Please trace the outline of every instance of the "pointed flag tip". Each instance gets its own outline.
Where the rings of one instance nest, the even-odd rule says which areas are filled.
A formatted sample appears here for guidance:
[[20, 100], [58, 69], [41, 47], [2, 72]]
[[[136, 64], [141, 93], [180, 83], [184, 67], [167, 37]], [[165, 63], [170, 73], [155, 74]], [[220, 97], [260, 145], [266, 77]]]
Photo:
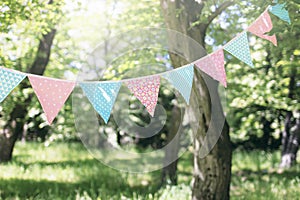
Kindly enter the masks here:
[[246, 32], [243, 32], [228, 43], [224, 46], [224, 50], [225, 50], [230, 53], [237, 58], [246, 64], [252, 67], [254, 67], [251, 56], [249, 44], [247, 34]]
[[226, 75], [225, 68], [224, 53], [223, 49], [220, 49], [209, 55], [197, 61], [196, 62], [196, 66], [202, 71], [214, 79], [218, 81], [223, 85], [225, 86], [226, 84]]
[[102, 82], [98, 83], [80, 83], [81, 87], [88, 99], [90, 101], [94, 108], [104, 121], [107, 124], [109, 120], [111, 112], [113, 107], [120, 88], [121, 86], [121, 82]]
[[190, 96], [193, 82], [194, 73], [194, 69], [193, 64], [187, 66], [179, 68], [176, 70], [171, 71], [163, 75], [162, 74], [163, 78], [167, 79], [183, 97], [186, 103], [189, 105]]
[[75, 86], [75, 82], [66, 81], [40, 76], [33, 75], [29, 75], [28, 77], [34, 91], [45, 113], [48, 122], [50, 126], [59, 112], [73, 90]]
[[273, 14], [289, 24], [291, 24], [291, 20], [289, 16], [289, 13], [285, 8], [286, 3], [282, 3], [284, 4], [277, 4], [273, 6], [270, 6], [269, 11]]
[[248, 31], [255, 35], [259, 37], [267, 40], [271, 42], [276, 46], [277, 46], [277, 40], [276, 35], [272, 35], [272, 36], [266, 34], [269, 32], [273, 29], [273, 26], [271, 18], [268, 12], [269, 11], [266, 11], [262, 13], [260, 17], [258, 17], [256, 21], [248, 28]]
[[156, 76], [146, 77], [142, 78], [125, 81], [125, 83], [130, 91], [134, 94], [134, 95], [146, 108], [149, 113], [153, 116], [154, 114], [155, 108], [157, 103], [159, 90], [160, 84], [160, 76]]
[[12, 91], [15, 88], [23, 81], [26, 76], [26, 75], [9, 70], [4, 68], [0, 68], [0, 102], [2, 102]]

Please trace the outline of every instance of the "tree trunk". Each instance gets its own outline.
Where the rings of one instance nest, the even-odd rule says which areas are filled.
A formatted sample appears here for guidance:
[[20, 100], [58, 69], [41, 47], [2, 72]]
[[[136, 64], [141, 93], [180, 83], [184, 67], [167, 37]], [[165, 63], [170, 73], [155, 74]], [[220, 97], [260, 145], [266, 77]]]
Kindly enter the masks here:
[[294, 121], [296, 121], [294, 125], [292, 125], [292, 113], [288, 112], [286, 117], [285, 124], [285, 128], [282, 135], [282, 150], [280, 168], [289, 168], [295, 164], [296, 163], [297, 153], [299, 149], [300, 139], [300, 120], [299, 118]]
[[[280, 167], [283, 168], [288, 168], [297, 162], [296, 161], [297, 153], [299, 149], [300, 137], [300, 113], [298, 110], [297, 113], [298, 117], [293, 117], [293, 113], [291, 111], [287, 111], [284, 127], [284, 130], [282, 134], [282, 150]], [[289, 91], [288, 98], [292, 99], [296, 98], [294, 96], [296, 84], [296, 79], [297, 69], [293, 68], [291, 72], [289, 86]]]
[[[32, 98], [32, 94], [23, 102], [17, 102], [13, 110], [10, 114], [9, 120], [7, 122], [0, 133], [0, 162], [10, 161], [12, 158], [13, 149], [16, 141], [22, 135], [24, 124], [24, 119], [28, 112], [27, 108]], [[51, 50], [52, 43], [55, 36], [56, 30], [52, 29], [51, 31], [43, 36], [40, 41], [39, 46], [36, 57], [31, 67], [28, 71], [29, 73], [41, 75], [43, 74], [49, 61]], [[29, 86], [21, 82], [20, 86], [23, 89]]]
[[271, 125], [272, 123], [265, 118], [267, 117], [262, 117], [261, 122], [262, 120], [263, 129], [262, 127], [263, 134], [264, 135], [260, 138], [258, 144], [259, 142], [259, 148], [265, 150], [266, 150], [269, 148], [267, 147], [272, 148], [272, 146], [270, 147], [271, 140], [272, 138], [271, 134], [273, 131], [271, 127]]
[[12, 138], [8, 138], [4, 136], [4, 133], [1, 133], [0, 136], [0, 163], [2, 162], [6, 162], [11, 160], [12, 156], [12, 152], [14, 144], [13, 140]]
[[[229, 194], [231, 171], [231, 147], [229, 135], [229, 128], [224, 116], [218, 93], [218, 83], [196, 69], [195, 72], [193, 90], [191, 97], [189, 113], [191, 119], [197, 120], [198, 128], [194, 130], [194, 174], [192, 200], [203, 199], [229, 199]], [[174, 34], [169, 37], [170, 55], [172, 63], [175, 68], [196, 60], [206, 55], [204, 40], [207, 28], [210, 22], [233, 2], [227, 1], [220, 5], [215, 12], [208, 17], [206, 23], [199, 22], [200, 15], [204, 6], [204, 2], [191, 0], [182, 1], [178, 0], [161, 0], [161, 5], [165, 19], [166, 24], [169, 29], [175, 30], [186, 35], [196, 41], [203, 48], [195, 48], [196, 45], [184, 40], [179, 40]]]
[[181, 126], [181, 117], [180, 108], [176, 106], [174, 106], [172, 110], [172, 118], [171, 116], [172, 123], [170, 123], [170, 127], [168, 127], [167, 143], [170, 144], [165, 149], [164, 167], [162, 171], [161, 185], [171, 184], [172, 185], [177, 185], [177, 165], [178, 155], [180, 147], [180, 135], [181, 130], [179, 130]]

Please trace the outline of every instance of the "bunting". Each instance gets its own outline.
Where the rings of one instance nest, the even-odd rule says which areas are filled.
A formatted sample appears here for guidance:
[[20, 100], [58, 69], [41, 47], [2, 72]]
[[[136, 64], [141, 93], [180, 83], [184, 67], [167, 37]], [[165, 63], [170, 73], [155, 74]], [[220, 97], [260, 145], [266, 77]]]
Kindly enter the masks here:
[[9, 70], [4, 68], [0, 68], [0, 102], [2, 102], [10, 93], [15, 87], [19, 85], [26, 76], [25, 74], [14, 72], [13, 70]]
[[276, 47], [277, 45], [277, 40], [275, 35], [270, 36], [265, 34], [271, 31], [273, 27], [273, 25], [269, 14], [268, 11], [265, 11], [248, 29], [248, 31], [262, 38], [271, 41]]
[[[224, 64], [224, 50], [253, 68], [253, 63], [251, 57], [248, 39], [246, 30], [238, 35], [220, 49], [204, 57], [185, 66], [159, 74], [143, 77], [139, 77], [134, 79], [122, 80], [114, 82], [110, 81], [100, 82], [78, 82], [87, 97], [95, 109], [100, 115], [106, 123], [108, 122], [112, 109], [119, 92], [122, 83], [124, 83], [138, 100], [144, 105], [151, 116], [154, 115], [157, 102], [160, 84], [160, 77], [165, 78], [183, 97], [187, 104], [189, 104], [191, 91], [193, 82], [194, 70], [194, 65], [202, 71], [214, 79], [220, 82], [223, 86], [227, 87], [226, 78], [226, 74]], [[27, 76], [38, 99], [45, 113], [48, 123], [51, 124], [73, 90], [75, 86], [76, 82], [61, 80], [30, 74], [20, 72], [0, 67], [0, 101], [1, 103], [17, 85]], [[266, 34], [273, 29], [272, 21], [268, 11], [279, 17], [281, 19], [291, 24], [291, 21], [288, 12], [285, 8], [285, 4], [276, 4], [275, 6], [271, 6], [256, 19], [249, 27], [247, 31], [257, 36], [270, 41], [276, 46], [277, 42], [275, 34], [271, 36]]]
[[291, 22], [288, 11], [285, 9], [285, 5], [287, 4], [283, 3], [285, 4], [277, 4], [273, 6], [272, 5], [269, 9], [270, 12], [278, 17], [282, 20], [288, 22], [290, 25], [291, 23]]
[[170, 72], [163, 75], [164, 78], [166, 79], [178, 90], [185, 100], [188, 105], [189, 103], [190, 95], [192, 87], [194, 74], [194, 68], [192, 64], [189, 65], [178, 69], [179, 70], [174, 70]]
[[113, 106], [121, 86], [121, 82], [111, 82], [95, 83], [91, 83], [85, 82], [87, 83], [80, 83], [80, 85], [84, 92], [87, 97], [95, 109], [97, 111], [104, 121], [106, 123], [108, 122], [111, 112]]
[[75, 82], [67, 81], [56, 79], [45, 77], [33, 75], [28, 75], [29, 80], [36, 95], [45, 113], [47, 120], [48, 123], [51, 124], [58, 113], [73, 90], [75, 86]]
[[125, 81], [125, 83], [131, 92], [133, 93], [136, 98], [140, 100], [143, 105], [145, 106], [149, 113], [153, 118], [155, 110], [155, 109], [157, 102], [160, 83], [160, 76], [152, 76], [148, 77]]
[[254, 66], [252, 62], [248, 40], [246, 31], [244, 32], [232, 40], [224, 46], [224, 50], [225, 50], [230, 53], [237, 58], [248, 65], [252, 67]]
[[214, 79], [220, 82], [223, 86], [227, 87], [226, 78], [226, 74], [224, 64], [225, 63], [224, 58], [224, 53], [223, 49], [221, 49], [195, 62], [195, 64], [200, 70], [204, 72], [210, 76]]

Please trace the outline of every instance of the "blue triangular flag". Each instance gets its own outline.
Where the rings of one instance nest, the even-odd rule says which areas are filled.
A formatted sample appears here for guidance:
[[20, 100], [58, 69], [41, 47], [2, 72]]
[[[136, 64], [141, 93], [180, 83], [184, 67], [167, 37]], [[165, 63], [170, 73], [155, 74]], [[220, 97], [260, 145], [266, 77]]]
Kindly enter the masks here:
[[277, 4], [273, 6], [272, 5], [269, 9], [270, 12], [278, 17], [284, 21], [289, 22], [287, 23], [291, 24], [291, 19], [290, 21], [289, 13], [285, 8], [285, 3], [281, 4]]
[[121, 85], [121, 82], [102, 82], [98, 83], [80, 83], [80, 85], [84, 92], [96, 111], [98, 112], [105, 122], [106, 123], [107, 123], [113, 106]]
[[185, 67], [182, 67], [169, 72], [163, 75], [162, 76], [170, 82], [180, 93], [184, 98], [187, 104], [189, 104], [190, 95], [193, 82], [194, 70], [193, 66], [192, 64]]
[[252, 59], [251, 57], [249, 45], [246, 31], [235, 38], [224, 46], [224, 50], [225, 50], [230, 53], [234, 56], [248, 65], [252, 67], [253, 67]]
[[20, 84], [20, 83], [26, 76], [25, 74], [17, 73], [10, 70], [4, 69], [5, 68], [0, 68], [0, 102], [2, 102], [15, 87]]

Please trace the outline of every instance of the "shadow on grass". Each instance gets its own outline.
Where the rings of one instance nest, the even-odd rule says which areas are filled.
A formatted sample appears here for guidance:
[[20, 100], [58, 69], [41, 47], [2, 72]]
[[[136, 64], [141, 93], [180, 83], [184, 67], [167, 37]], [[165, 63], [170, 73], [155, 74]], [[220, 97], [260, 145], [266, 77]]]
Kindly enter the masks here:
[[265, 175], [276, 178], [277, 179], [281, 179], [281, 180], [285, 179], [289, 179], [300, 178], [300, 174], [298, 169], [294, 168], [292, 168], [287, 170], [281, 171], [282, 170], [274, 171], [270, 171], [264, 170], [260, 171], [248, 170], [248, 169], [237, 171], [235, 174], [239, 176], [247, 176], [247, 177], [251, 176], [260, 177]]
[[[44, 167], [58, 167], [62, 168], [69, 167], [74, 167], [83, 166], [83, 167], [95, 165], [103, 165], [95, 159], [85, 159], [71, 160], [59, 161], [55, 162], [51, 161], [43, 161], [25, 162], [18, 160], [20, 159], [16, 159], [11, 162], [14, 164], [21, 167], [24, 167], [25, 169], [31, 166], [39, 166], [43, 168]], [[21, 156], [16, 156], [16, 158], [19, 158]], [[9, 163], [8, 163], [6, 164], [11, 164]]]
[[138, 193], [141, 196], [155, 193], [158, 188], [154, 183], [152, 187], [140, 185], [131, 187], [126, 179], [126, 174], [120, 172], [105, 166], [95, 159], [88, 159], [71, 161], [49, 162], [45, 161], [29, 162], [23, 162], [16, 159], [12, 162], [4, 165], [13, 165], [25, 170], [37, 168], [39, 172], [49, 169], [60, 169], [60, 173], [56, 176], [69, 176], [63, 173], [64, 170], [73, 170], [76, 175], [76, 179], [69, 181], [51, 180], [38, 177], [34, 174], [28, 178], [16, 178], [0, 179], [0, 195], [1, 199], [7, 199], [17, 197], [23, 199], [48, 199], [52, 197], [64, 199], [74, 199], [78, 193], [79, 194], [87, 193], [92, 199], [96, 199], [98, 197], [105, 198], [114, 196], [117, 199], [121, 199], [122, 195], [124, 195], [129, 198]]

